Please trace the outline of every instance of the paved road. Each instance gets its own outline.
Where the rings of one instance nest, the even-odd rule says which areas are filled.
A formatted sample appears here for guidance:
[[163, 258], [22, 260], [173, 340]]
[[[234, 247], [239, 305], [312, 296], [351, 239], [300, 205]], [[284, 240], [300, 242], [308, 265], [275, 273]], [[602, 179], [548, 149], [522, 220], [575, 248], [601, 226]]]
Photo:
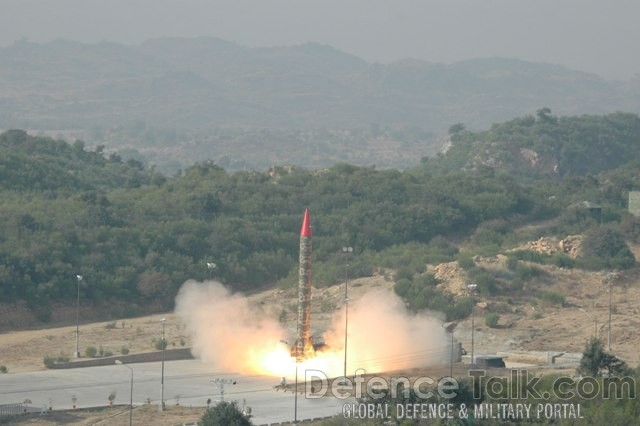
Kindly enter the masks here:
[[[254, 424], [260, 424], [294, 420], [294, 395], [290, 392], [276, 391], [275, 386], [279, 384], [279, 378], [260, 376], [250, 376], [212, 371], [198, 360], [165, 362], [164, 396], [167, 405], [174, 404], [178, 401], [184, 406], [205, 406], [208, 398], [217, 402], [221, 396], [214, 379], [235, 380], [236, 385], [224, 384], [224, 400], [237, 401], [240, 407], [244, 402], [252, 408]], [[27, 373], [7, 374], [0, 375], [0, 404], [20, 403], [29, 398], [35, 407], [52, 406], [54, 410], [72, 408], [72, 397], [77, 396], [77, 407], [108, 406], [108, 396], [112, 391], [116, 392], [115, 404], [125, 404], [129, 402], [131, 373], [124, 365], [107, 366], [62, 370], [51, 370]], [[148, 400], [158, 405], [161, 393], [161, 363], [130, 364], [134, 376], [133, 405], [145, 404]], [[332, 398], [308, 399], [299, 394], [298, 399], [298, 419], [324, 417], [340, 413], [344, 404], [354, 400], [339, 400]]]

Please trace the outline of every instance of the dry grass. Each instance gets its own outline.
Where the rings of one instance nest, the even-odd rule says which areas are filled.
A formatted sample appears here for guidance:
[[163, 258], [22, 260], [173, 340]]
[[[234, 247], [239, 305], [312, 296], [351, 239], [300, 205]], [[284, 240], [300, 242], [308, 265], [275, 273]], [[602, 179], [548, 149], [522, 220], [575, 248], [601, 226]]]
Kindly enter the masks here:
[[[89, 425], [112, 426], [125, 426], [129, 424], [129, 406], [119, 406], [96, 409], [84, 409], [50, 412], [44, 415], [35, 414], [7, 419], [3, 424], [8, 425], [25, 425], [46, 426], [61, 425], [72, 426]], [[132, 423], [138, 425], [180, 425], [197, 421], [206, 410], [202, 407], [194, 408], [178, 406], [168, 406], [164, 412], [159, 412], [157, 405], [147, 405], [134, 408], [132, 415]]]
[[[154, 351], [153, 339], [160, 339], [162, 335], [162, 326], [159, 318], [166, 317], [165, 335], [170, 349], [190, 346], [190, 338], [185, 334], [183, 325], [171, 314], [165, 314], [138, 318], [81, 325], [80, 330], [80, 352], [83, 357], [87, 346], [93, 346], [98, 349], [102, 346], [104, 351], [110, 351], [115, 355], [121, 354], [122, 348], [127, 347], [131, 353], [138, 353]], [[62, 354], [67, 357], [72, 358], [76, 345], [76, 326], [71, 326], [55, 328], [12, 332], [0, 334], [3, 343], [0, 347], [0, 363], [6, 366], [10, 372], [19, 372], [39, 370], [45, 369], [43, 361], [45, 354], [56, 357]]]

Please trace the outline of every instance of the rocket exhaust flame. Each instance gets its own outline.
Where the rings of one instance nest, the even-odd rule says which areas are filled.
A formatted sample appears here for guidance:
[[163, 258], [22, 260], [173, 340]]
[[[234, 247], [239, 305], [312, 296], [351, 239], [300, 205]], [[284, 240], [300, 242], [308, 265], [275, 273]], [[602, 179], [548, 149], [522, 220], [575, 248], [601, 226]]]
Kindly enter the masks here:
[[[310, 216], [307, 208], [304, 214], [300, 236], [297, 326], [295, 344], [289, 349], [283, 344], [287, 339], [287, 332], [279, 322], [250, 305], [247, 298], [239, 294], [233, 294], [217, 281], [201, 283], [190, 280], [184, 283], [176, 298], [176, 313], [185, 325], [186, 331], [192, 338], [192, 354], [216, 369], [251, 374], [259, 374], [291, 378], [296, 370], [296, 364], [304, 370], [320, 370], [328, 377], [342, 376], [345, 344], [344, 310], [335, 316], [324, 337], [326, 348], [316, 352], [310, 332], [311, 291], [312, 286], [311, 263], [312, 250]], [[369, 373], [447, 364], [451, 350], [450, 341], [440, 321], [433, 316], [411, 315], [406, 311], [404, 303], [391, 291], [366, 294], [350, 305], [349, 320], [349, 337], [347, 374], [353, 374], [359, 368]]]
[[[279, 322], [250, 304], [247, 298], [238, 294], [233, 294], [219, 283], [187, 281], [180, 290], [176, 299], [176, 313], [184, 324], [186, 333], [191, 337], [193, 354], [215, 370], [293, 378], [296, 360], [286, 345], [280, 342], [291, 337]], [[349, 319], [348, 374], [354, 374], [355, 370], [361, 368], [368, 373], [447, 364], [450, 358], [450, 341], [440, 321], [435, 317], [424, 315], [415, 316], [407, 313], [403, 302], [391, 291], [369, 293], [357, 300], [350, 302]], [[301, 371], [309, 369], [322, 371], [329, 377], [342, 377], [344, 364], [344, 310], [337, 313], [323, 336], [327, 345], [326, 349], [315, 353], [314, 357], [303, 359], [298, 365]]]

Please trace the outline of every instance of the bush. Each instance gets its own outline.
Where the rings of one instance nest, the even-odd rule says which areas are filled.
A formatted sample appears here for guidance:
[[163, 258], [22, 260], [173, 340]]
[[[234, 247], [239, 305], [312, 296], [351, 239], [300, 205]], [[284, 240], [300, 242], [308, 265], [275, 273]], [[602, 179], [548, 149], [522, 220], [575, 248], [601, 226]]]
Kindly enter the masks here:
[[0, 373], [4, 374], [8, 372], [8, 370], [6, 366], [4, 365], [0, 365]]
[[85, 350], [85, 355], [90, 358], [94, 358], [97, 356], [97, 352], [98, 352], [95, 346], [88, 346]]
[[252, 424], [242, 413], [235, 402], [222, 401], [215, 406], [206, 410], [204, 414], [199, 420], [198, 424], [204, 426], [227, 426], [231, 425], [236, 426], [247, 426]]
[[45, 355], [44, 358], [44, 364], [46, 368], [53, 368], [53, 367], [55, 363], [55, 358], [52, 357], [48, 355]]
[[44, 364], [46, 368], [53, 368], [54, 364], [59, 363], [64, 363], [69, 361], [68, 357], [64, 355], [61, 351], [58, 357], [54, 357], [47, 355], [44, 356]]
[[474, 268], [468, 272], [471, 281], [476, 283], [478, 292], [483, 295], [487, 296], [492, 295], [496, 292], [497, 288], [497, 283], [495, 277], [488, 271], [481, 268]]
[[[618, 231], [606, 226], [598, 226], [587, 231], [584, 236], [584, 241], [582, 247], [582, 251], [585, 258], [596, 259], [601, 259], [599, 269], [603, 267], [626, 269], [635, 265], [635, 258], [633, 254], [630, 250], [623, 237]], [[589, 267], [588, 263], [582, 266]]]
[[461, 255], [460, 257], [459, 255], [457, 261], [459, 266], [463, 269], [467, 270], [475, 267], [475, 264], [471, 256], [467, 255]]
[[120, 351], [122, 355], [128, 355], [130, 351], [130, 349], [126, 346], [122, 346]]
[[573, 268], [576, 262], [569, 256], [563, 253], [556, 253], [551, 256], [549, 260], [550, 264], [552, 264], [562, 268]]
[[517, 250], [509, 253], [509, 258], [513, 258], [518, 260], [527, 261], [531, 262], [544, 264], [549, 256], [545, 254], [532, 250]]
[[501, 316], [497, 313], [488, 313], [485, 317], [485, 323], [488, 327], [493, 328], [497, 328], [500, 317]]
[[538, 297], [542, 300], [549, 303], [549, 304], [553, 304], [563, 306], [565, 303], [565, 298], [562, 294], [551, 291], [543, 290], [538, 293]]
[[622, 221], [620, 225], [620, 230], [626, 238], [634, 242], [640, 242], [640, 218], [633, 216], [629, 216]]
[[166, 349], [167, 345], [166, 338], [164, 341], [161, 337], [160, 339], [154, 340], [154, 348], [157, 350], [161, 350]]
[[539, 268], [534, 266], [530, 266], [520, 263], [516, 265], [515, 271], [516, 278], [521, 281], [526, 281], [532, 278], [537, 277], [544, 274], [544, 271]]

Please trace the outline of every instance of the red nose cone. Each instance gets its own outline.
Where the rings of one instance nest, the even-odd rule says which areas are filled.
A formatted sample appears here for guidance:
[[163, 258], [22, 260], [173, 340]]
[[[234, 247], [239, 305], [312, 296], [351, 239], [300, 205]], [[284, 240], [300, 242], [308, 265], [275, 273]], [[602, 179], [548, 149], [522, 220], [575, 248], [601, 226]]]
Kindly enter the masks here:
[[300, 235], [302, 237], [311, 237], [311, 231], [309, 215], [308, 207], [305, 211], [302, 224]]

